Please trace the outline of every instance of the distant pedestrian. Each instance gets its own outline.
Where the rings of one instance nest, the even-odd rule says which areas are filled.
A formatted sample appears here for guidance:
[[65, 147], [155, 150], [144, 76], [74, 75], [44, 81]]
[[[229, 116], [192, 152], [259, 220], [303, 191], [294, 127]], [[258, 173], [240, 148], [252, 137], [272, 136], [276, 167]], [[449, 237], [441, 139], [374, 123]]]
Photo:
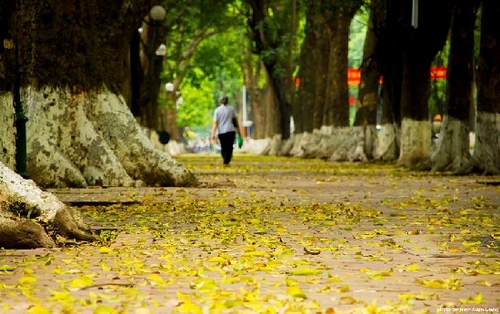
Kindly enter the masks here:
[[223, 95], [220, 99], [220, 106], [216, 109], [214, 113], [212, 131], [211, 135], [212, 141], [216, 142], [216, 136], [218, 137], [221, 148], [221, 157], [222, 155], [224, 165], [229, 165], [233, 154], [233, 147], [236, 137], [236, 132], [240, 138], [239, 124], [235, 112], [234, 108], [228, 105], [228, 97]]

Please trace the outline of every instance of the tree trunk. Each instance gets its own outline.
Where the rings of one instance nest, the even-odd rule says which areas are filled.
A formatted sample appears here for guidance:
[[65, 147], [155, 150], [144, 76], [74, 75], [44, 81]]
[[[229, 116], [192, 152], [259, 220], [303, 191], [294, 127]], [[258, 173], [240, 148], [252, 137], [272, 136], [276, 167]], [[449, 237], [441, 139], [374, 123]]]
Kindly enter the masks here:
[[265, 111], [265, 104], [262, 100], [263, 97], [261, 89], [259, 87], [259, 80], [261, 71], [260, 60], [253, 61], [250, 54], [247, 54], [247, 58], [242, 68], [242, 71], [244, 75], [244, 82], [250, 97], [250, 104], [252, 116], [252, 138], [257, 139], [262, 139], [266, 137], [265, 130], [267, 122]]
[[479, 77], [476, 132], [476, 138], [472, 161], [472, 166], [484, 174], [500, 174], [500, 29], [497, 24], [500, 19], [500, 2], [493, 0], [482, 0], [481, 40], [479, 64]]
[[382, 96], [382, 112], [381, 123], [377, 141], [374, 153], [374, 159], [386, 161], [393, 161], [399, 159], [399, 152], [401, 123], [400, 114], [401, 90], [402, 64], [396, 60], [399, 58], [395, 56], [391, 64], [387, 64], [385, 58], [384, 61]]
[[381, 0], [376, 1], [372, 1], [370, 7], [370, 17], [367, 26], [363, 52], [363, 60], [360, 68], [361, 74], [361, 79], [358, 94], [358, 101], [356, 104], [356, 113], [353, 128], [361, 127], [364, 135], [364, 142], [363, 149], [366, 156], [371, 160], [374, 156], [374, 152], [377, 142], [376, 126], [377, 122], [377, 115], [378, 107], [380, 102], [379, 95], [381, 72], [379, 52], [376, 51], [377, 45], [377, 25], [382, 21], [383, 5]]
[[30, 180], [25, 180], [0, 162], [0, 247], [9, 248], [18, 248], [22, 249], [42, 247], [52, 247], [56, 244], [40, 224], [48, 224], [47, 229], [52, 230], [58, 230], [59, 234], [67, 238], [88, 241], [93, 241], [98, 239], [81, 220], [77, 212], [59, 201], [53, 194], [42, 191]]
[[[29, 121], [27, 125], [28, 171], [35, 182], [44, 187], [86, 186], [90, 185], [117, 186], [128, 186], [145, 183], [149, 185], [176, 186], [196, 184], [196, 178], [168, 155], [156, 149], [139, 127], [119, 92], [124, 75], [123, 56], [127, 55], [128, 47], [134, 28], [149, 9], [148, 1], [130, 3], [126, 1], [120, 9], [119, 4], [79, 1], [49, 6], [37, 1], [19, 1], [17, 21], [19, 28], [13, 28], [19, 44], [19, 52], [22, 96], [24, 109]], [[117, 12], [121, 12], [116, 18], [110, 19]]]
[[376, 7], [372, 6], [371, 8], [370, 19], [367, 28], [363, 52], [363, 60], [360, 68], [361, 72], [361, 78], [358, 95], [358, 101], [354, 126], [360, 126], [375, 125], [377, 122], [377, 114], [379, 87], [379, 81], [381, 76], [379, 63], [376, 48], [377, 37], [375, 27], [376, 19], [375, 15], [378, 14]]
[[[407, 167], [413, 167], [423, 161], [430, 151], [431, 143], [431, 132], [428, 114], [428, 102], [430, 85], [429, 84], [430, 74], [429, 72], [431, 61], [427, 59], [423, 59], [420, 51], [407, 50], [403, 57], [403, 73], [401, 101], [401, 111], [402, 115], [401, 130], [400, 155], [398, 161], [399, 165]], [[411, 48], [416, 49], [416, 47]]]
[[329, 28], [330, 40], [330, 48], [326, 65], [322, 67], [326, 74], [326, 90], [324, 111], [321, 113], [323, 118], [322, 122], [322, 126], [349, 127], [349, 93], [347, 81], [349, 32], [352, 19], [354, 15], [361, 5], [361, 1], [352, 1], [348, 4], [341, 1], [337, 1], [332, 4], [325, 5], [327, 9], [323, 12]]
[[382, 90], [382, 114], [380, 124], [380, 128], [374, 154], [374, 158], [378, 160], [391, 161], [399, 159], [399, 142], [401, 123], [401, 92], [402, 88], [401, 84], [403, 71], [402, 66], [402, 40], [400, 30], [400, 18], [398, 5], [402, 5], [400, 1], [386, 1], [387, 6], [381, 9], [387, 12], [384, 19], [378, 20], [376, 24], [377, 36], [376, 50], [381, 62], [381, 69], [383, 77]]
[[474, 68], [473, 62], [474, 46], [474, 29], [479, 1], [462, 0], [455, 7], [453, 11], [447, 78], [446, 102], [444, 109], [444, 117], [436, 149], [430, 156], [430, 166], [433, 171], [459, 171], [470, 160], [469, 143], [469, 120], [472, 97], [473, 76]]
[[272, 94], [274, 95], [273, 102], [276, 108], [276, 112], [278, 113], [275, 117], [279, 123], [279, 133], [274, 134], [280, 134], [282, 139], [285, 140], [290, 137], [290, 127], [291, 111], [291, 107], [290, 103], [286, 94], [286, 88], [283, 82], [282, 78], [276, 77], [277, 73], [277, 68], [276, 64], [271, 64], [264, 62], [267, 73], [269, 73], [268, 78], [268, 82], [272, 90]]
[[319, 130], [323, 126], [334, 126], [343, 127], [349, 125], [349, 114], [347, 76], [347, 62], [349, 27], [353, 16], [362, 3], [358, 1], [348, 4], [336, 1], [332, 3], [325, 1], [309, 1], [306, 8], [306, 23], [305, 38], [301, 49], [299, 78], [300, 82], [296, 112], [298, 116], [296, 120], [296, 133], [311, 132], [315, 129]]
[[401, 133], [399, 165], [409, 167], [414, 167], [421, 164], [429, 154], [431, 145], [431, 133], [428, 109], [430, 66], [435, 55], [445, 44], [450, 24], [451, 14], [451, 6], [446, 2], [438, 2], [428, 0], [419, 2], [419, 16], [418, 27], [414, 29], [404, 21], [409, 21], [410, 11], [407, 2], [402, 7], [402, 21], [401, 30], [405, 33], [403, 55], [403, 72], [401, 102]]
[[252, 32], [252, 38], [255, 44], [256, 51], [261, 57], [268, 76], [268, 83], [273, 90], [276, 108], [279, 110], [279, 116], [275, 117], [279, 122], [281, 138], [284, 140], [290, 138], [290, 126], [291, 108], [290, 99], [286, 93], [289, 88], [283, 83], [292, 78], [284, 78], [280, 70], [287, 67], [285, 65], [289, 59], [282, 60], [279, 55], [278, 51], [285, 48], [282, 45], [281, 37], [276, 34], [281, 34], [282, 30], [278, 29], [280, 23], [271, 23], [273, 17], [268, 15], [269, 9], [268, 2], [261, 0], [247, 0], [246, 2], [251, 6], [251, 17], [248, 18], [248, 24]]
[[167, 106], [165, 110], [165, 130], [169, 133], [170, 137], [170, 141], [179, 141], [179, 137], [177, 123], [177, 107], [176, 100], [177, 102], [176, 95], [176, 88], [173, 89], [175, 90], [167, 93], [166, 98], [166, 102]]
[[317, 91], [318, 85], [316, 80], [319, 80], [320, 76], [317, 72], [316, 66], [321, 54], [318, 48], [320, 40], [320, 35], [319, 30], [314, 29], [315, 27], [314, 20], [307, 13], [306, 20], [305, 37], [301, 48], [299, 73], [297, 78], [299, 83], [297, 95], [297, 100], [294, 104], [293, 109], [293, 114], [295, 125], [295, 134], [300, 134], [306, 132], [312, 132], [314, 128], [313, 119], [313, 113], [318, 102], [317, 99]]
[[331, 41], [332, 34], [330, 34], [331, 30], [327, 26], [323, 16], [320, 14], [314, 18], [317, 19], [316, 25], [317, 29], [316, 38], [317, 47], [312, 47], [313, 50], [317, 50], [317, 53], [310, 56], [313, 60], [314, 64], [312, 68], [312, 74], [314, 79], [309, 79], [315, 83], [315, 97], [311, 100], [313, 101], [312, 112], [312, 122], [313, 130], [318, 130], [324, 125], [324, 115], [326, 110], [327, 104], [326, 96], [329, 88], [327, 80], [329, 79], [328, 73], [328, 69], [330, 61]]
[[280, 112], [279, 108], [276, 104], [276, 98], [274, 94], [274, 89], [267, 84], [264, 88], [263, 93], [261, 100], [263, 104], [265, 112], [265, 138], [271, 138], [275, 135], [280, 133]]
[[162, 70], [163, 60], [164, 57], [155, 54], [160, 44], [164, 43], [165, 39], [163, 34], [164, 30], [161, 22], [153, 21], [150, 17], [146, 17], [145, 21], [142, 25], [142, 29], [140, 45], [141, 49], [140, 59], [142, 72], [141, 74], [142, 78], [139, 83], [140, 97], [140, 124], [152, 130], [159, 130], [158, 117], [159, 113], [158, 106], [158, 96], [160, 92], [166, 92], [161, 87], [160, 75]]

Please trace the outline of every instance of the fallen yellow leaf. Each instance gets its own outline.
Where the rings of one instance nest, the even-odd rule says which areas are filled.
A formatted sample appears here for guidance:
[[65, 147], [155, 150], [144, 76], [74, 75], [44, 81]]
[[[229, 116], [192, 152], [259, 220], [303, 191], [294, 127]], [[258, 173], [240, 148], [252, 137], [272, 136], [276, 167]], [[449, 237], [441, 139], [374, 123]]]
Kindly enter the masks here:
[[32, 307], [31, 306], [27, 313], [30, 314], [51, 314], [51, 312], [50, 310], [46, 308], [41, 305], [36, 305]]
[[420, 268], [421, 267], [417, 264], [414, 264], [410, 265], [405, 269], [410, 272], [419, 270]]
[[14, 266], [6, 265], [0, 265], [0, 271], [7, 272], [11, 272], [15, 270], [15, 267]]
[[109, 306], [103, 305], [99, 305], [95, 310], [94, 308], [93, 314], [118, 314], [118, 311], [115, 309]]
[[37, 281], [38, 280], [34, 277], [30, 277], [24, 276], [26, 277], [22, 277], [18, 279], [18, 281], [21, 285], [26, 284], [36, 283]]
[[293, 270], [289, 273], [292, 275], [301, 276], [305, 276], [316, 275], [321, 273], [321, 271], [315, 269], [309, 268], [298, 268]]
[[288, 288], [287, 286], [286, 292], [287, 294], [292, 296], [295, 298], [300, 298], [305, 299], [307, 298], [303, 290], [300, 288], [296, 286], [289, 286]]
[[357, 300], [351, 296], [342, 296], [340, 299], [339, 304], [349, 305], [352, 304], [356, 304], [357, 302]]
[[113, 250], [111, 248], [107, 247], [102, 247], [99, 249], [99, 253], [102, 254], [106, 254], [113, 253]]
[[467, 299], [459, 299], [462, 304], [479, 304], [483, 303], [483, 297], [482, 293], [479, 292], [475, 297], [470, 297]]

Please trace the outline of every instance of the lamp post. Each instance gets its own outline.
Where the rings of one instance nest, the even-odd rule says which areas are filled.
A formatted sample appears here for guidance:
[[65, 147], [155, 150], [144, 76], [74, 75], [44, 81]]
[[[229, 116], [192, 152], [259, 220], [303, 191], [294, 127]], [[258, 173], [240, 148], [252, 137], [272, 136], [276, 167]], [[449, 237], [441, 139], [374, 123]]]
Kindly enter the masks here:
[[246, 87], [247, 86], [243, 85], [242, 90], [242, 105], [243, 135], [246, 137], [251, 137], [251, 134], [253, 122], [250, 120], [248, 120], [248, 116], [247, 97], [247, 92]]
[[419, 16], [419, 1], [417, 0], [412, 0], [412, 13], [411, 24], [414, 28], [418, 28]]
[[176, 141], [178, 140], [178, 132], [176, 122], [176, 103], [175, 86], [172, 82], [165, 83], [165, 90], [167, 95], [167, 99], [166, 122], [166, 129], [170, 134], [172, 139]]
[[[132, 114], [138, 118], [141, 114], [141, 91], [140, 87], [143, 77], [143, 71], [140, 60], [141, 32], [142, 28], [137, 28], [134, 32], [130, 44], [130, 59], [131, 81], [130, 80], [131, 88], [131, 104], [130, 106]], [[147, 18], [142, 20], [144, 23], [151, 26], [160, 26], [159, 22], [165, 19], [166, 13], [165, 9], [161, 6], [157, 5], [152, 7]], [[152, 23], [148, 22], [152, 20]], [[166, 46], [165, 48], [165, 54], [166, 52]]]
[[16, 0], [15, 21], [15, 29], [13, 33], [14, 55], [14, 66], [15, 74], [13, 90], [13, 105], [15, 109], [16, 139], [16, 172], [26, 179], [30, 177], [27, 171], [27, 155], [26, 132], [26, 123], [29, 119], [24, 115], [23, 106], [21, 101], [20, 84], [21, 82], [19, 64], [19, 47], [18, 32], [19, 28], [18, 25], [19, 7]]

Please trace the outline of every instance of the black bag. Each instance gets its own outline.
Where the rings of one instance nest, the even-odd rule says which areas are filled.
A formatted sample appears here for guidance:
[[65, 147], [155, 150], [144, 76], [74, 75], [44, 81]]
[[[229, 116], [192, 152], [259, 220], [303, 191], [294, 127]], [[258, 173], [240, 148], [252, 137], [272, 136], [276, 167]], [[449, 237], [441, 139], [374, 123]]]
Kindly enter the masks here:
[[168, 143], [170, 139], [170, 134], [166, 131], [158, 131], [158, 136], [159, 142], [163, 145], [169, 144]]

